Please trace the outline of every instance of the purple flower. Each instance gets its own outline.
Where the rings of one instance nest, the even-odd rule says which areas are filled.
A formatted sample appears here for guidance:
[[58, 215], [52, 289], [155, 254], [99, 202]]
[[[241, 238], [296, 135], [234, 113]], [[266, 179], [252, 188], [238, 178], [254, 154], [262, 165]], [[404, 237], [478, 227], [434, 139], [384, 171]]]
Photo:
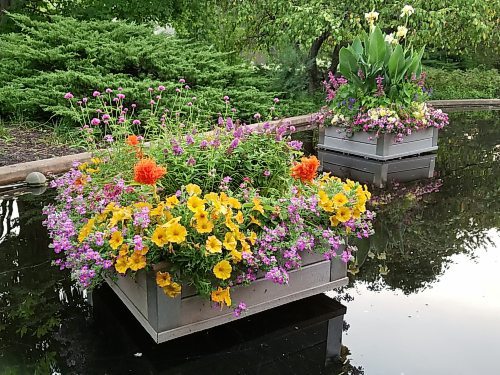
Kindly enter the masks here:
[[196, 165], [196, 159], [192, 156], [190, 156], [186, 163], [188, 164], [186, 165], [192, 166]]
[[254, 114], [254, 119], [259, 120], [261, 119], [261, 114], [259, 113]]
[[90, 121], [91, 125], [92, 125], [96, 126], [100, 124], [100, 120], [97, 118], [92, 118], [91, 123]]
[[161, 85], [159, 86], [158, 87], [159, 92], [160, 91], [164, 91], [165, 90], [165, 86]]
[[223, 99], [225, 102], [229, 102], [230, 100], [229, 96], [225, 95], [223, 98]]
[[275, 104], [276, 102], [276, 104], [280, 102], [279, 98], [275, 97], [273, 100]]
[[287, 143], [287, 145], [291, 148], [295, 150], [300, 151], [302, 149], [303, 143], [303, 142], [297, 140], [293, 140]]
[[179, 78], [179, 83], [184, 84], [186, 82], [185, 79], [181, 78], [180, 80]]
[[191, 136], [193, 135], [188, 134], [185, 138], [187, 146], [188, 145], [190, 145], [194, 143], [195, 142], [193, 137]]
[[118, 95], [117, 93], [117, 97], [120, 101], [121, 100], [125, 98], [125, 95], [121, 93], [119, 93]]
[[98, 91], [94, 91], [92, 95], [94, 96], [92, 97], [98, 97], [102, 94]]
[[114, 141], [114, 140], [113, 136], [108, 134], [109, 135], [106, 135], [103, 137], [104, 141], [108, 142], [109, 143], [115, 142]]
[[69, 100], [73, 98], [74, 98], [74, 96], [71, 92], [67, 92], [64, 96], [64, 98]]
[[200, 143], [200, 148], [203, 149], [207, 148], [208, 146], [209, 145], [207, 140], [202, 140]]
[[134, 249], [135, 251], [139, 251], [143, 250], [144, 246], [142, 241], [142, 237], [139, 235], [134, 235], [133, 239], [134, 245]]
[[108, 93], [108, 94], [113, 92], [114, 91], [110, 88], [106, 88], [105, 92]]
[[263, 173], [263, 174], [265, 177], [269, 177], [271, 174], [272, 173], [268, 170], [265, 170]]
[[141, 123], [141, 121], [137, 119], [136, 119], [132, 121], [132, 124], [135, 125], [140, 125]]

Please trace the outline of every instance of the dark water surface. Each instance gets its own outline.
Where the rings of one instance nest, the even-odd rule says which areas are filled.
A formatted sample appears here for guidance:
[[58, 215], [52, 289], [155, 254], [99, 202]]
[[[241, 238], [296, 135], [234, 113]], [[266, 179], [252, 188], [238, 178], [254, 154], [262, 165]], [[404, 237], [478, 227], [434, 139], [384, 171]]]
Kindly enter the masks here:
[[380, 205], [375, 225], [377, 233], [370, 240], [359, 244], [356, 262], [351, 267], [351, 283], [341, 291], [326, 293], [347, 307], [343, 328], [342, 364], [326, 363], [328, 320], [344, 313], [342, 305], [322, 295], [265, 313], [241, 319], [235, 323], [159, 345], [154, 343], [108, 288], [102, 288], [93, 294], [94, 309], [88, 305], [88, 295], [73, 287], [69, 275], [50, 265], [53, 255], [44, 229], [41, 225], [41, 207], [52, 198], [47, 193], [41, 196], [25, 195], [0, 199], [0, 374], [365, 374], [369, 375], [472, 374], [497, 374], [500, 343], [500, 113], [479, 112], [452, 114], [450, 127], [441, 132], [435, 179], [419, 185], [407, 184], [384, 196], [389, 203]]

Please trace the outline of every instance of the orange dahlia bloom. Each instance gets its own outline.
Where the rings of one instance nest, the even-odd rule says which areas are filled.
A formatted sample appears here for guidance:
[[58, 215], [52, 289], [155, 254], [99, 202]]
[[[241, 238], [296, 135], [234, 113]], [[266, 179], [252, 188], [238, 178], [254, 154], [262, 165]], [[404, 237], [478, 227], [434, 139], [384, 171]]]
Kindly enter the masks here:
[[310, 157], [302, 157], [300, 163], [296, 163], [292, 168], [291, 174], [294, 179], [299, 179], [303, 182], [311, 182], [316, 176], [318, 167], [320, 166], [320, 163], [316, 156], [312, 156]]
[[149, 158], [145, 158], [140, 160], [134, 167], [134, 180], [137, 182], [142, 184], [155, 185], [158, 179], [162, 178], [166, 173], [166, 168], [157, 165], [155, 161]]
[[135, 135], [129, 135], [126, 140], [126, 143], [131, 146], [137, 146], [139, 144], [139, 140], [137, 136]]

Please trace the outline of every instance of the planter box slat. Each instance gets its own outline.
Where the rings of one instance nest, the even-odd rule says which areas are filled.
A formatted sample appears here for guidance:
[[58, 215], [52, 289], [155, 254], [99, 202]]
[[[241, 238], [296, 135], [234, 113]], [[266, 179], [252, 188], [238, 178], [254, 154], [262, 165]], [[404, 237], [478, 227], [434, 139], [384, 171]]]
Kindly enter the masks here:
[[[130, 277], [119, 277], [115, 280], [105, 279], [111, 288], [119, 297], [157, 343], [164, 342], [178, 337], [226, 323], [234, 320], [232, 309], [225, 307], [221, 309], [204, 298], [198, 295], [193, 295], [187, 286], [188, 291], [183, 295], [173, 298], [168, 298], [156, 284], [154, 271], [145, 272], [139, 272], [135, 280]], [[346, 285], [348, 281], [346, 274], [346, 265], [338, 259], [330, 261], [323, 259], [322, 255], [313, 253], [303, 253], [303, 268], [289, 272], [289, 285], [279, 285], [265, 279], [263, 275], [254, 282], [247, 286], [237, 286], [232, 289], [231, 296], [234, 303], [245, 302], [247, 306], [246, 315], [250, 315], [288, 303]]]
[[345, 178], [349, 178], [376, 185], [378, 187], [384, 187], [389, 182], [395, 181], [404, 182], [433, 177], [434, 173], [435, 161], [436, 155], [434, 154], [405, 158], [405, 159], [386, 161], [386, 162], [367, 159], [356, 156], [347, 155], [339, 153], [319, 150], [318, 155], [324, 170], [330, 172], [339, 177]]
[[338, 127], [333, 126], [320, 129], [320, 134], [318, 148], [326, 150], [336, 151], [382, 161], [390, 160], [423, 153], [432, 152], [437, 150], [438, 129], [434, 128], [429, 128], [417, 131], [408, 136], [404, 136], [402, 142], [395, 142], [395, 136], [391, 134], [383, 134], [379, 138], [375, 138], [372, 133], [360, 132], [347, 136], [344, 130]]

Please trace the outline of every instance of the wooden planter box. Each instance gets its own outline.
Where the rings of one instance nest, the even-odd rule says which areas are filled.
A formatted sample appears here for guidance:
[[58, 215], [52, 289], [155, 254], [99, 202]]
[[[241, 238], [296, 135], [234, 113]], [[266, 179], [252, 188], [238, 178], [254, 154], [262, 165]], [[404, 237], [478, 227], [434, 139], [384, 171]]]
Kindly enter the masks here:
[[[181, 295], [175, 298], [168, 298], [156, 284], [154, 272], [138, 272], [136, 280], [129, 277], [119, 276], [116, 280], [106, 279], [111, 288], [118, 296], [151, 336], [156, 343], [161, 343], [175, 338], [223, 324], [235, 320], [232, 308], [221, 308], [196, 294], [193, 288], [184, 285]], [[346, 266], [339, 258], [329, 261], [323, 259], [322, 255], [312, 253], [303, 255], [303, 265], [301, 269], [289, 272], [289, 285], [276, 284], [262, 277], [258, 279], [249, 286], [240, 286], [233, 288], [231, 295], [233, 303], [237, 304], [241, 301], [245, 302], [247, 306], [246, 315], [250, 315], [294, 301], [346, 285], [348, 281], [346, 274]]]
[[395, 142], [395, 135], [389, 134], [383, 134], [379, 138], [375, 138], [372, 133], [362, 132], [358, 132], [351, 135], [347, 134], [344, 129], [331, 126], [320, 129], [319, 141], [318, 148], [326, 150], [335, 151], [383, 161], [435, 151], [438, 149], [438, 129], [433, 127], [415, 132], [408, 136], [404, 136], [402, 142]]
[[389, 161], [381, 161], [366, 159], [361, 157], [343, 154], [335, 152], [318, 150], [318, 157], [320, 160], [324, 171], [330, 172], [336, 176], [343, 178], [347, 178], [374, 185], [381, 188], [386, 186], [387, 182], [405, 182], [433, 177], [434, 173], [436, 155], [432, 154]]

